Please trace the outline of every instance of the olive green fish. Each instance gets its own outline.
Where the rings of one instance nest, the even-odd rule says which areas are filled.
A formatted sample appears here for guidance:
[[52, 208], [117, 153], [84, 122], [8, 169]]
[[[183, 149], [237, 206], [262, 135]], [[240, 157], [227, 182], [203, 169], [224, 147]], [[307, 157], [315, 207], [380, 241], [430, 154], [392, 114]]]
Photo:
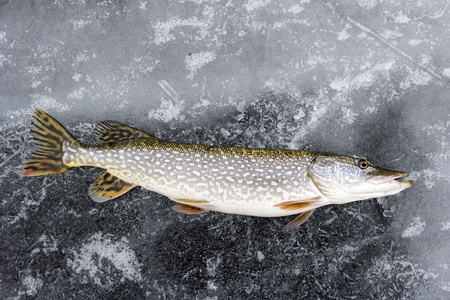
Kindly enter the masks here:
[[137, 186], [162, 194], [179, 204], [174, 207], [176, 211], [187, 214], [196, 214], [209, 211], [265, 217], [276, 217], [299, 214], [286, 228], [292, 228], [301, 224], [319, 207], [332, 204], [338, 204], [395, 194], [412, 186], [413, 181], [400, 181], [407, 173], [379, 168], [367, 160], [329, 153], [289, 150], [225, 147], [171, 142], [162, 140], [129, 126], [113, 121], [103, 121], [96, 127], [95, 132], [99, 145], [95, 146], [80, 143], [60, 124], [42, 110], [35, 110], [31, 130], [37, 147], [28, 160], [24, 162], [20, 174], [26, 176], [61, 173], [72, 167], [91, 166], [107, 169], [105, 173], [89, 187], [88, 193], [94, 201], [103, 202], [120, 196]]

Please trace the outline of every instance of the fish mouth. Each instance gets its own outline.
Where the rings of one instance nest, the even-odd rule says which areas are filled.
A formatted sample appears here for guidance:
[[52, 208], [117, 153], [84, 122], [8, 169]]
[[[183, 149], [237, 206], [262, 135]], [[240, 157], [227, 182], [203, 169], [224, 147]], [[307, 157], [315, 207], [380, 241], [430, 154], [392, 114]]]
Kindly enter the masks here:
[[399, 185], [401, 189], [405, 189], [412, 186], [415, 182], [411, 180], [403, 181], [402, 180], [408, 173], [404, 172], [387, 170], [378, 170], [373, 173], [371, 177], [367, 178], [366, 181], [367, 182], [377, 185], [386, 184], [394, 184]]
[[388, 182], [392, 182], [392, 183], [396, 182], [405, 188], [411, 187], [414, 183], [414, 181], [410, 180], [404, 181], [400, 181], [408, 174], [404, 172], [403, 173], [403, 174], [392, 179], [387, 181]]
[[405, 172], [399, 172], [399, 174], [396, 174], [392, 176], [397, 176], [386, 181], [395, 181], [402, 182], [399, 180], [401, 180], [408, 174]]

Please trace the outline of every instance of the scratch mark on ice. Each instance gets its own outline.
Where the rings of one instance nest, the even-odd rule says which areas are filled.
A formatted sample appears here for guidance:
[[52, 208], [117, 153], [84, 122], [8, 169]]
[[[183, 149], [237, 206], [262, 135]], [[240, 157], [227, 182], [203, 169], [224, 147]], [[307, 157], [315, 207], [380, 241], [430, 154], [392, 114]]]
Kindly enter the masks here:
[[24, 146], [24, 144], [22, 144], [19, 148], [19, 149], [15, 151], [12, 155], [7, 158], [7, 159], [0, 163], [0, 168], [1, 168], [9, 161], [19, 153], [23, 150]]
[[179, 96], [175, 90], [164, 80], [159, 80], [158, 83], [161, 87], [173, 100], [178, 101], [179, 97]]
[[443, 10], [441, 10], [435, 14], [431, 16], [428, 17], [431, 19], [437, 19], [443, 16], [446, 10], [449, 5], [449, 1], [447, 0], [446, 4], [445, 5], [442, 9]]
[[361, 30], [372, 36], [389, 47], [400, 55], [408, 60], [412, 63], [421, 68], [428, 73], [441, 81], [445, 80], [438, 74], [418, 61], [414, 60], [414, 58], [398, 48], [378, 34], [369, 28], [357, 22], [351, 18], [340, 13], [330, 4], [322, 1], [321, 2], [330, 9], [331, 9], [333, 13], [346, 20], [350, 23], [357, 27]]

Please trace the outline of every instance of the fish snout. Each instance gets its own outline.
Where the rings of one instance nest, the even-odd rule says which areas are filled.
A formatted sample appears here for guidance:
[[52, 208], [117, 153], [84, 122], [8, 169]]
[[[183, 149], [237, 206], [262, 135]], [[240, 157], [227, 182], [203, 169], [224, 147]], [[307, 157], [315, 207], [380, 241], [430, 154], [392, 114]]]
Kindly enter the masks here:
[[369, 174], [369, 177], [364, 181], [377, 185], [387, 183], [394, 183], [406, 188], [412, 186], [414, 182], [411, 180], [406, 181], [402, 182], [401, 180], [409, 173], [405, 172], [397, 171], [383, 169], [379, 169]]

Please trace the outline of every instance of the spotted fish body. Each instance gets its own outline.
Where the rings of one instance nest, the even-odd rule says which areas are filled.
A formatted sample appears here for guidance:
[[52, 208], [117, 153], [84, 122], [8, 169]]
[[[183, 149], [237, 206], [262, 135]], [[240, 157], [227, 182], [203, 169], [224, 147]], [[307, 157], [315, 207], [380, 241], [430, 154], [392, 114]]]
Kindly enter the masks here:
[[[205, 212], [209, 210], [227, 213], [266, 217], [275, 217], [296, 214], [301, 214], [290, 226], [297, 226], [306, 220], [317, 207], [335, 203], [342, 203], [370, 198], [364, 195], [347, 193], [342, 182], [337, 182], [337, 189], [345, 192], [338, 194], [325, 188], [336, 185], [335, 181], [327, 182], [330, 178], [343, 176], [352, 181], [355, 176], [352, 168], [362, 170], [371, 167], [378, 177], [382, 176], [390, 178], [382, 183], [388, 183], [390, 188], [387, 194], [396, 193], [412, 185], [412, 181], [404, 182], [396, 181], [407, 173], [381, 169], [367, 162], [367, 168], [360, 168], [361, 160], [336, 154], [289, 150], [224, 147], [178, 143], [161, 140], [129, 126], [113, 121], [106, 121], [99, 124], [95, 131], [100, 146], [86, 145], [75, 140], [57, 121], [41, 110], [36, 110], [33, 121], [32, 130], [38, 147], [31, 157], [22, 167], [22, 175], [39, 175], [51, 173], [59, 173], [71, 167], [88, 166], [100, 167], [107, 170], [89, 189], [89, 195], [99, 203], [119, 196], [136, 186], [160, 193], [181, 204], [176, 206], [176, 210], [188, 214]], [[347, 165], [351, 166], [349, 173], [337, 174], [344, 172]], [[327, 172], [334, 175], [326, 177]]]
[[119, 143], [112, 149], [108, 147], [69, 148], [63, 158], [67, 163], [74, 162], [73, 166], [89, 165], [107, 169], [109, 173], [123, 180], [164, 195], [172, 199], [185, 199], [209, 202], [208, 204], [198, 203], [201, 208], [229, 213], [268, 217], [285, 216], [293, 213], [272, 206], [282, 202], [318, 197], [316, 193], [309, 187], [306, 172], [309, 164], [314, 156], [311, 152], [306, 152], [283, 150], [271, 150], [225, 147], [215, 147], [203, 145], [174, 143], [161, 140], [136, 139]]

